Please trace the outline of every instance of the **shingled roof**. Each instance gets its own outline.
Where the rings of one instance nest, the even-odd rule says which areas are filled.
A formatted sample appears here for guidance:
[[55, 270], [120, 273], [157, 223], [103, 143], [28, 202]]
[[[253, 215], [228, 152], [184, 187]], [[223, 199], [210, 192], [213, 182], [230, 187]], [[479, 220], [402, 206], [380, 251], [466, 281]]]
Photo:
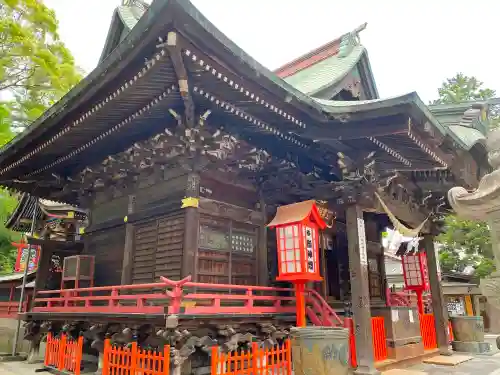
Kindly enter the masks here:
[[145, 12], [148, 9], [149, 5], [143, 1], [139, 0], [123, 0], [122, 4], [115, 9], [110, 26], [100, 58], [99, 63], [103, 61], [118, 45], [134, 27]]
[[330, 100], [343, 89], [348, 82], [343, 82], [350, 73], [363, 83], [366, 99], [378, 99], [378, 93], [368, 57], [366, 48], [360, 42], [358, 33], [366, 28], [366, 23], [334, 40], [307, 53], [275, 70], [276, 74], [298, 90], [308, 95]]
[[445, 128], [447, 132], [461, 148], [469, 151], [476, 145], [485, 149], [486, 136], [488, 129], [488, 120], [487, 115], [489, 107], [487, 103], [483, 102], [464, 102], [460, 103], [442, 104], [429, 105], [429, 109], [433, 115]]

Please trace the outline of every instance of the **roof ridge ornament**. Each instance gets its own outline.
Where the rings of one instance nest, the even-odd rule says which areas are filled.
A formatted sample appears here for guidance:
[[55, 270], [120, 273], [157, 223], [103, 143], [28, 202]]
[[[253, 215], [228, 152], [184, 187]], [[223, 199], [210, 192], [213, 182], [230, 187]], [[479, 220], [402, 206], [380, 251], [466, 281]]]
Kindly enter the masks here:
[[357, 45], [358, 47], [361, 43], [360, 40], [359, 33], [365, 29], [367, 25], [366, 21], [365, 23], [348, 33], [344, 34], [341, 38], [340, 42], [339, 51], [337, 55], [340, 58], [344, 58], [348, 56]]

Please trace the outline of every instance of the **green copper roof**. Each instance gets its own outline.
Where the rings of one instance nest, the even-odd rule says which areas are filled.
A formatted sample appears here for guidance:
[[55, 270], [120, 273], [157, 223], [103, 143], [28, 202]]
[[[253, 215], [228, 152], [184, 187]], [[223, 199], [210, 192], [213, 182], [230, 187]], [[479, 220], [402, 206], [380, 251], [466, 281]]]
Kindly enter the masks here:
[[129, 33], [133, 29], [147, 9], [148, 5], [140, 0], [128, 0], [123, 2], [123, 4], [115, 9], [110, 26], [101, 55], [99, 62], [102, 62], [117, 46]]
[[484, 135], [479, 131], [473, 128], [457, 125], [449, 125], [448, 128], [450, 135], [454, 135], [458, 140], [461, 146], [468, 151], [472, 148], [475, 144], [480, 143], [484, 144], [486, 139], [485, 135]]
[[142, 8], [134, 4], [130, 5], [124, 5], [117, 7], [117, 11], [120, 18], [129, 32], [134, 26], [135, 26], [140, 18], [145, 13], [145, 8]]
[[486, 113], [488, 108], [487, 104], [480, 102], [465, 102], [459, 103], [430, 105], [429, 109], [434, 116], [446, 129], [448, 134], [465, 150], [470, 150], [475, 144], [480, 143], [484, 145], [488, 128], [488, 121], [486, 117]]
[[413, 92], [404, 95], [381, 99], [377, 99], [356, 101], [339, 101], [314, 98], [312, 99], [321, 106], [324, 112], [334, 117], [347, 120], [365, 116], [369, 113], [371, 117], [382, 115], [387, 115], [389, 111], [396, 112], [399, 108], [406, 107], [410, 109], [410, 113], [416, 117], [424, 121], [428, 121], [443, 134], [446, 134], [446, 129], [432, 114], [420, 98], [417, 93]]
[[328, 87], [340, 82], [356, 65], [367, 50], [361, 45], [357, 45], [352, 48], [350, 52], [343, 56], [339, 54], [332, 56], [294, 74], [285, 78], [285, 81], [290, 84], [303, 93], [314, 96], [317, 93]]

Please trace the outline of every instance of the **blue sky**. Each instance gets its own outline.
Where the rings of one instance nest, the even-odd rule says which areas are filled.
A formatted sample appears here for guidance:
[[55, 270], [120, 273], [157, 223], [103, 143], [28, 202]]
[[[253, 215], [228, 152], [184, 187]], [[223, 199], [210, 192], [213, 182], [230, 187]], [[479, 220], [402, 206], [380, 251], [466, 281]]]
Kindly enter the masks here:
[[[367, 48], [380, 95], [384, 97], [417, 91], [424, 101], [434, 99], [441, 82], [459, 72], [474, 76], [485, 82], [485, 86], [500, 91], [499, 57], [496, 37], [499, 33], [500, 2], [489, 0], [464, 1], [436, 0], [403, 1], [393, 0], [359, 0], [353, 1], [321, 0], [191, 0], [195, 5], [223, 32], [248, 53], [268, 68], [273, 69], [314, 48], [331, 40], [367, 21], [367, 29], [361, 33], [361, 41]], [[55, 10], [60, 22], [60, 35], [73, 53], [78, 64], [88, 73], [94, 68], [100, 55], [114, 9], [122, 0], [43, 0], [47, 5]]]

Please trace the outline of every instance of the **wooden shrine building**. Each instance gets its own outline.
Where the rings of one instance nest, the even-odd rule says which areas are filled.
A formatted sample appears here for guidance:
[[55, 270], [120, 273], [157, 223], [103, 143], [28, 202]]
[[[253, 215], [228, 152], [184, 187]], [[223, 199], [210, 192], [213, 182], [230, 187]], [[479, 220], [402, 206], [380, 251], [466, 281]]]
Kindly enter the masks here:
[[[380, 234], [387, 225], [412, 229], [423, 235], [428, 257], [439, 348], [448, 351], [446, 310], [437, 276], [433, 238], [438, 229], [436, 224], [448, 205], [444, 195], [451, 185], [474, 187], [487, 168], [483, 140], [469, 137], [475, 123], [485, 126], [488, 106], [470, 107], [478, 120], [467, 123], [441, 122], [437, 113], [425, 105], [415, 93], [387, 99], [379, 98], [366, 50], [360, 43], [358, 34], [364, 26], [302, 57], [271, 73], [227, 38], [187, 0], [154, 0], [150, 6], [131, 0], [121, 6], [113, 18], [102, 59], [96, 69], [25, 131], [0, 150], [0, 179], [5, 187], [37, 197], [77, 206], [90, 212], [81, 254], [95, 257], [95, 286], [155, 283], [162, 277], [177, 281], [190, 275], [195, 282], [246, 285], [274, 285], [276, 246], [273, 232], [265, 228], [279, 205], [315, 199], [329, 226], [323, 233], [322, 273], [327, 281], [314, 288], [342, 314], [344, 301], [351, 301], [356, 330], [359, 372], [372, 368], [370, 310], [384, 306], [384, 265]], [[70, 312], [37, 308], [36, 302], [26, 320], [72, 320]], [[79, 312], [75, 320], [105, 319], [106, 313]], [[125, 321], [139, 318], [126, 314]]]

